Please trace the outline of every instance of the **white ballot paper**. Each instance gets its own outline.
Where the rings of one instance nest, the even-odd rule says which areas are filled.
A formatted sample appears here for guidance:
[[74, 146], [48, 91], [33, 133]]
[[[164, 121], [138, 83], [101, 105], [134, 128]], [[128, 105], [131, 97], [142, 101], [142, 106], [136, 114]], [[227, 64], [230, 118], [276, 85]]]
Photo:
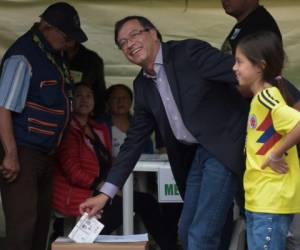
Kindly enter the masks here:
[[87, 213], [84, 213], [83, 215], [72, 230], [68, 236], [71, 239], [77, 243], [93, 243], [94, 241], [97, 237], [104, 227], [104, 225], [98, 221], [95, 217], [89, 218]]
[[116, 243], [116, 242], [120, 243], [137, 242], [143, 242], [148, 241], [148, 234], [147, 233], [143, 234], [125, 235], [99, 235], [94, 241], [99, 243], [102, 242], [111, 242]]

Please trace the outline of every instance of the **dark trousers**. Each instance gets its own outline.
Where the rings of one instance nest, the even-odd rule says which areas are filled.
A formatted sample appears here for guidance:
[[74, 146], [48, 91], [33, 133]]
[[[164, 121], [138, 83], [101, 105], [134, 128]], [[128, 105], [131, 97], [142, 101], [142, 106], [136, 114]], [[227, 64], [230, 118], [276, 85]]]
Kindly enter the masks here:
[[[19, 175], [16, 180], [11, 183], [2, 182], [1, 191], [4, 213], [6, 224], [6, 250], [43, 250], [46, 248], [47, 238], [49, 226], [51, 206], [51, 197], [52, 175], [55, 162], [53, 157], [35, 150], [24, 147], [18, 147], [18, 155], [21, 169]], [[0, 155], [0, 163], [3, 159], [3, 151]]]
[[168, 232], [170, 235], [171, 240], [174, 242], [180, 241], [178, 240], [178, 224], [182, 209], [183, 205], [183, 203], [161, 203], [160, 205], [162, 213], [163, 218], [167, 227]]

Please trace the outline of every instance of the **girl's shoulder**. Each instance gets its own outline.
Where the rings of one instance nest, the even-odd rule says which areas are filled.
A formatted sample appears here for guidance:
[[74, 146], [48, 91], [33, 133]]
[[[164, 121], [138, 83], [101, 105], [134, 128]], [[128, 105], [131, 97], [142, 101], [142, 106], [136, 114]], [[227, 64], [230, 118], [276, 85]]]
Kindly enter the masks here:
[[277, 87], [270, 87], [263, 90], [257, 94], [257, 100], [263, 105], [269, 109], [273, 109], [277, 106], [285, 103], [284, 99], [279, 90]]
[[264, 96], [267, 98], [271, 98], [278, 99], [282, 98], [281, 92], [280, 91], [277, 87], [273, 86], [271, 87], [269, 87], [262, 90], [259, 94], [259, 95]]

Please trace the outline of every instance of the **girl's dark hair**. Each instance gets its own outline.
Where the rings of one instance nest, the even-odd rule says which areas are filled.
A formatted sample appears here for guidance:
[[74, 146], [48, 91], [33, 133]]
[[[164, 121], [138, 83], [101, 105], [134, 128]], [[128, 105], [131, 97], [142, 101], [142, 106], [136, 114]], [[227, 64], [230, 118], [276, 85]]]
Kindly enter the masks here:
[[255, 65], [259, 66], [263, 73], [263, 80], [275, 86], [279, 89], [281, 93], [288, 105], [292, 106], [294, 102], [293, 98], [289, 92], [287, 88], [286, 80], [281, 77], [284, 65], [285, 55], [282, 42], [275, 33], [266, 31], [262, 31], [254, 34], [249, 35], [240, 40], [237, 46], [246, 57]]
[[114, 34], [114, 39], [115, 43], [119, 48], [118, 39], [118, 35], [120, 30], [123, 26], [123, 25], [129, 21], [134, 20], [136, 20], [141, 24], [143, 28], [148, 29], [155, 29], [159, 40], [162, 41], [162, 36], [161, 34], [150, 20], [142, 16], [138, 16], [134, 15], [132, 16], [128, 16], [120, 20], [115, 23]]
[[107, 89], [105, 93], [106, 102], [108, 102], [108, 101], [111, 97], [111, 96], [116, 89], [121, 88], [125, 90], [127, 92], [131, 102], [133, 101], [133, 93], [131, 89], [127, 86], [123, 84], [116, 84], [112, 85], [108, 88]]

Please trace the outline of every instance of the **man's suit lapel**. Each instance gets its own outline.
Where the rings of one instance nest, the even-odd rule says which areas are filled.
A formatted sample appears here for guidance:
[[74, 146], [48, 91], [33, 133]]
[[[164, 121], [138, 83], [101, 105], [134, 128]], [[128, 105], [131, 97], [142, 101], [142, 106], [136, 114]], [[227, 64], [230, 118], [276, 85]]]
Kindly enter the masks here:
[[177, 80], [175, 77], [176, 75], [174, 65], [173, 63], [171, 51], [169, 47], [166, 43], [162, 43], [162, 47], [163, 61], [164, 67], [169, 83], [172, 93], [173, 96], [179, 110], [180, 112], [182, 108], [179, 96], [179, 88]]
[[152, 110], [155, 115], [156, 116], [162, 112], [162, 110], [164, 110], [162, 101], [160, 97], [159, 93], [155, 85], [157, 84], [151, 79], [144, 77], [141, 72], [140, 74], [141, 78], [143, 82], [143, 87], [149, 97], [149, 103]]

